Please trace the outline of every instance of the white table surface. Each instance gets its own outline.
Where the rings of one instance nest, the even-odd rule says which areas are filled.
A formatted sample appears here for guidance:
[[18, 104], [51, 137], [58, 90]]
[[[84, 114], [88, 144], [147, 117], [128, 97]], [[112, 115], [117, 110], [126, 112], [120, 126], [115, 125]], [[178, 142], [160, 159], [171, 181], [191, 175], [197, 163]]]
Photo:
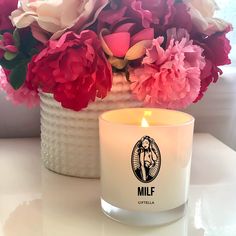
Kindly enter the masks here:
[[209, 134], [195, 134], [194, 141], [192, 169], [188, 215], [175, 223], [161, 227], [146, 228], [132, 227], [120, 224], [109, 219], [101, 213], [99, 198], [99, 180], [81, 179], [57, 175], [41, 167], [39, 139], [0, 139], [0, 236], [78, 236], [82, 235], [91, 236], [127, 236], [131, 235], [140, 236], [225, 236], [236, 236], [236, 152], [231, 149]]

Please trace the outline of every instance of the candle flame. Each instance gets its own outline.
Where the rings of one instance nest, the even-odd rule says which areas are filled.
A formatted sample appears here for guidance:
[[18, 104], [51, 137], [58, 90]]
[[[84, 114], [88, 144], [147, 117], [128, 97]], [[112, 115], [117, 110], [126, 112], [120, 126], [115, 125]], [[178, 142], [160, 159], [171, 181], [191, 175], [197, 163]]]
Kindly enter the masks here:
[[149, 110], [145, 111], [144, 112], [144, 116], [146, 117], [147, 116], [151, 116], [152, 115], [152, 111], [147, 111]]
[[149, 124], [147, 120], [143, 117], [141, 122], [141, 126], [144, 127], [149, 127]]

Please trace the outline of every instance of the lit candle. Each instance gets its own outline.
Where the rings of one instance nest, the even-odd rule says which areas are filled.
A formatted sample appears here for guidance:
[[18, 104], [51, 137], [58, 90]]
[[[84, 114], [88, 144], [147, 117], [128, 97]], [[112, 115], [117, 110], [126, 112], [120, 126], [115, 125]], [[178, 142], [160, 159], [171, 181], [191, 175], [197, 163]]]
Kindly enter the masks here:
[[175, 220], [183, 216], [185, 211], [188, 198], [188, 191], [192, 150], [192, 144], [194, 121], [193, 117], [183, 112], [160, 109], [131, 108], [106, 112], [101, 115], [99, 119], [100, 139], [101, 169], [101, 203], [104, 213], [114, 219], [124, 223], [140, 225], [157, 225], [167, 223]]

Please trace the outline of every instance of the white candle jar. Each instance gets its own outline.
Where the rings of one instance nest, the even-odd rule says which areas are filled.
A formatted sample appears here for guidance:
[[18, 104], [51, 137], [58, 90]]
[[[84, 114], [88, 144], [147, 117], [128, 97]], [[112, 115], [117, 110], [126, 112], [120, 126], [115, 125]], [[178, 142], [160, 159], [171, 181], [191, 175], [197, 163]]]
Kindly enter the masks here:
[[192, 144], [194, 124], [194, 118], [190, 115], [182, 112], [170, 110], [149, 108], [133, 108], [110, 111], [103, 113], [99, 119], [100, 144], [101, 164], [101, 205], [104, 213], [108, 216], [115, 220], [128, 224], [148, 226], [165, 224], [176, 220], [182, 217], [185, 213], [187, 206], [192, 150]]

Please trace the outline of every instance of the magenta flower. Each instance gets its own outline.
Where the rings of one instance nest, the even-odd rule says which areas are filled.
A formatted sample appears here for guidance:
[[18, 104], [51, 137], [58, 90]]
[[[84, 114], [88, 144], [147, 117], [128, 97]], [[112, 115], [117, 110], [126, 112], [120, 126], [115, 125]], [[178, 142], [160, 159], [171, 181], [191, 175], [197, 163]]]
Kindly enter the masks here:
[[168, 25], [164, 28], [166, 29], [170, 28], [170, 25], [172, 26], [171, 27], [179, 28], [183, 28], [187, 30], [189, 32], [191, 32], [193, 27], [192, 24], [192, 22], [190, 14], [189, 14], [187, 6], [184, 3], [180, 2], [176, 2], [174, 5], [175, 10], [173, 15], [172, 17], [171, 24], [169, 25]]
[[173, 13], [173, 6], [175, 1], [173, 0], [164, 0], [166, 1], [160, 0], [141, 0], [143, 1], [137, 0], [123, 0], [123, 1], [127, 6], [131, 6], [130, 11], [132, 12], [133, 16], [138, 16], [142, 19], [142, 23], [145, 28], [150, 27], [151, 24], [159, 24], [164, 25], [168, 24], [170, 20]]
[[11, 12], [17, 8], [18, 0], [0, 0], [0, 31], [4, 30], [8, 30], [13, 28], [13, 26], [9, 18], [9, 17], [11, 14]]
[[4, 58], [3, 57], [8, 60], [12, 59], [16, 56], [18, 52], [18, 48], [15, 46], [15, 42], [11, 33], [7, 32], [2, 35], [0, 35], [0, 59]]
[[222, 71], [219, 67], [224, 65], [231, 64], [231, 60], [229, 58], [229, 54], [231, 49], [230, 42], [226, 37], [226, 34], [232, 29], [230, 28], [229, 28], [224, 32], [217, 33], [205, 38], [200, 38], [195, 41], [195, 43], [196, 43], [204, 49], [204, 51], [203, 55], [205, 56], [206, 64], [202, 71], [201, 76], [201, 87], [199, 95], [196, 99], [195, 102], [199, 101], [203, 97], [205, 92], [207, 91], [208, 87], [212, 82], [216, 83], [218, 81], [219, 77], [223, 72]]
[[109, 8], [100, 13], [99, 20], [99, 24], [102, 25], [102, 29], [106, 24], [112, 25], [124, 20], [129, 19], [133, 19], [145, 28], [150, 28], [152, 24], [156, 24], [167, 25], [171, 19], [174, 9], [174, 0], [141, 0], [143, 1], [137, 0], [123, 0], [119, 1], [112, 1]]
[[143, 61], [143, 66], [132, 70], [130, 76], [132, 83], [131, 88], [133, 93], [138, 100], [143, 101], [145, 105], [165, 108], [176, 109], [184, 108], [192, 103], [198, 95], [200, 90], [200, 77], [201, 71], [205, 65], [205, 61], [202, 55], [203, 49], [193, 44], [189, 39], [187, 32], [185, 32], [186, 37], [184, 37], [178, 42], [176, 38], [184, 33], [184, 31], [180, 32], [172, 29], [171, 32], [167, 31], [168, 36], [172, 31], [172, 38], [170, 39], [166, 49], [162, 48], [164, 40], [163, 36], [153, 40], [153, 46], [147, 50], [147, 54]]

